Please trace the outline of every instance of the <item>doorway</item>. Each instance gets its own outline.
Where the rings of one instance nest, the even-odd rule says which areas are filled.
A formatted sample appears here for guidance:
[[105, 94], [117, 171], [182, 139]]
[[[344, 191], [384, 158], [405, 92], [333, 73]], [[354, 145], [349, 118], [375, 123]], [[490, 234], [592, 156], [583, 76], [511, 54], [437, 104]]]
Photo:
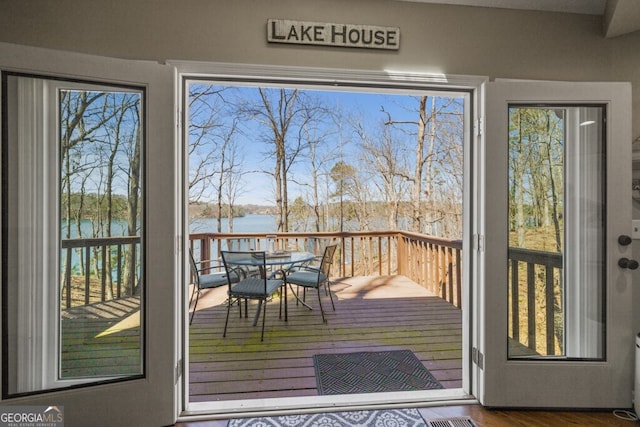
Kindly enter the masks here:
[[[469, 157], [472, 152], [474, 88], [444, 88], [434, 84], [374, 82], [364, 85], [352, 80], [329, 86], [320, 80], [316, 83], [258, 78], [243, 79], [188, 73], [182, 73], [183, 139], [186, 166], [184, 188], [190, 199], [185, 218], [193, 218], [184, 228], [188, 247], [196, 260], [217, 258], [220, 249], [265, 250], [268, 234], [276, 234], [279, 246], [304, 246], [320, 237], [337, 242], [342, 248], [334, 274], [340, 284], [333, 284], [334, 296], [346, 295], [363, 284], [347, 281], [364, 278], [364, 288], [351, 294], [367, 295], [361, 300], [371, 303], [374, 292], [388, 277], [405, 278], [434, 301], [440, 301], [458, 311], [457, 330], [443, 339], [453, 344], [418, 336], [425, 361], [435, 359], [428, 351], [441, 347], [442, 354], [450, 351], [446, 364], [433, 364], [445, 386], [438, 390], [414, 391], [410, 397], [391, 394], [320, 396], [310, 382], [315, 382], [312, 365], [268, 368], [259, 371], [260, 383], [272, 387], [304, 369], [313, 375], [299, 380], [303, 388], [284, 385], [289, 391], [256, 391], [249, 380], [259, 362], [243, 373], [221, 372], [211, 367], [217, 364], [210, 337], [236, 349], [231, 358], [245, 358], [241, 334], [223, 339], [217, 329], [207, 329], [226, 314], [224, 288], [209, 291], [209, 302], [199, 302], [187, 342], [185, 405], [189, 414], [220, 412], [271, 410], [273, 406], [304, 409], [328, 405], [370, 405], [383, 399], [386, 405], [396, 402], [460, 399], [470, 396], [469, 335], [469, 255], [464, 249], [470, 227]], [[277, 318], [267, 318], [266, 351], [275, 354], [276, 340], [293, 323], [278, 322]], [[235, 384], [226, 398], [207, 393], [220, 390], [223, 384]], [[239, 230], [265, 221], [271, 228]], [[278, 138], [283, 139], [284, 155], [278, 156]], [[377, 349], [365, 341], [358, 350]], [[391, 309], [390, 319], [398, 318], [396, 306]], [[246, 167], [240, 159], [248, 154], [251, 158]], [[271, 377], [277, 369], [285, 373], [284, 377]], [[402, 292], [397, 292], [389, 301], [398, 302]], [[408, 254], [415, 262], [404, 263]], [[395, 348], [405, 345], [397, 342], [389, 346]], [[206, 383], [215, 377], [218, 384]], [[335, 312], [341, 313], [339, 300]], [[215, 165], [205, 173], [206, 165]], [[252, 197], [262, 203], [250, 203]]]

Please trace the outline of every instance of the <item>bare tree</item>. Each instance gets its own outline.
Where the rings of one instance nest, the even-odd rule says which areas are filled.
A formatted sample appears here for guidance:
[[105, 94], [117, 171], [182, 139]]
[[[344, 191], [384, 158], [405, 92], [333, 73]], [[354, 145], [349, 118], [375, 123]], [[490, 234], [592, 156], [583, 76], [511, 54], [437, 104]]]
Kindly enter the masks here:
[[312, 97], [295, 89], [276, 89], [258, 88], [259, 102], [254, 104], [247, 102], [243, 109], [246, 114], [265, 127], [266, 131], [263, 135], [264, 139], [271, 144], [272, 149], [268, 154], [275, 159], [273, 171], [269, 173], [274, 177], [275, 189], [275, 198], [277, 213], [277, 231], [288, 231], [288, 187], [290, 179], [290, 169], [297, 159], [306, 148], [305, 129], [309, 124], [315, 120], [322, 109]]
[[260, 88], [259, 91], [262, 102], [263, 110], [256, 115], [265, 121], [272, 133], [274, 147], [275, 161], [275, 167], [273, 173], [275, 184], [275, 194], [277, 213], [277, 231], [288, 231], [288, 224], [287, 213], [288, 209], [287, 194], [287, 187], [288, 183], [286, 174], [287, 172], [286, 143], [287, 135], [294, 119], [299, 112], [297, 105], [298, 91], [294, 90], [290, 91], [285, 89], [279, 89], [277, 98], [271, 99], [270, 94], [271, 90]]
[[[140, 213], [141, 193], [141, 187], [142, 183], [141, 176], [142, 171], [141, 166], [142, 162], [141, 155], [142, 126], [140, 126], [140, 103], [139, 101], [131, 105], [133, 116], [138, 122], [134, 133], [128, 138], [129, 145], [128, 149], [129, 157], [129, 169], [127, 174], [128, 178], [127, 189], [127, 232], [129, 236], [139, 235], [140, 231], [138, 222]], [[125, 285], [125, 292], [128, 290], [135, 294], [139, 292], [136, 279], [136, 253], [132, 248], [128, 248], [124, 269], [124, 276], [123, 281]]]
[[189, 88], [189, 142], [188, 146], [189, 166], [189, 202], [208, 201], [218, 196], [210, 191], [218, 187], [212, 184], [220, 172], [220, 152], [219, 145], [223, 144], [235, 130], [235, 123], [229, 128], [227, 117], [228, 102], [225, 97], [231, 89], [227, 87], [217, 86], [206, 84], [191, 84]]
[[337, 207], [338, 212], [334, 216], [339, 217], [339, 231], [349, 231], [350, 228], [345, 227], [345, 223], [355, 220], [356, 224], [352, 226], [360, 230], [368, 230], [371, 228], [372, 210], [373, 212], [372, 203], [373, 197], [370, 189], [372, 178], [367, 172], [369, 168], [365, 167], [357, 167], [342, 161], [338, 161], [333, 167], [330, 172], [334, 187], [333, 198], [338, 200]]
[[368, 169], [372, 169], [377, 172], [375, 178], [371, 182], [378, 186], [380, 194], [386, 203], [387, 225], [388, 229], [399, 229], [399, 212], [401, 200], [406, 199], [406, 186], [407, 168], [406, 161], [403, 157], [404, 148], [401, 142], [393, 138], [386, 127], [382, 129], [379, 136], [374, 138], [366, 134], [365, 130], [361, 128], [358, 132], [361, 140], [363, 164], [370, 165]]
[[[234, 139], [231, 139], [224, 144], [222, 161], [220, 171], [220, 181], [218, 205], [218, 218], [222, 218], [222, 205], [225, 204], [227, 208], [228, 230], [231, 234], [234, 230], [234, 222], [236, 199], [242, 191], [243, 181], [245, 173], [241, 168], [243, 161], [242, 156], [238, 149], [238, 145]], [[218, 220], [218, 230], [221, 231], [221, 227], [220, 220]]]
[[538, 228], [542, 230], [552, 226], [551, 233], [553, 237], [553, 249], [560, 253], [562, 246], [562, 233], [561, 226], [563, 197], [562, 193], [563, 183], [563, 130], [560, 122], [562, 113], [551, 109], [531, 108], [515, 108], [510, 111], [510, 150], [509, 154], [510, 200], [510, 219], [518, 241], [511, 243], [520, 247], [531, 247], [532, 242], [527, 242], [525, 236], [527, 228]]
[[[328, 220], [328, 206], [329, 192], [323, 190], [329, 180], [330, 172], [329, 165], [333, 165], [339, 157], [343, 147], [346, 143], [343, 133], [343, 125], [344, 115], [339, 109], [335, 108], [330, 112], [321, 115], [315, 120], [310, 122], [308, 126], [303, 129], [306, 148], [303, 152], [303, 156], [308, 162], [309, 167], [304, 170], [309, 175], [305, 177], [306, 181], [302, 183], [296, 180], [296, 183], [308, 188], [307, 198], [311, 211], [309, 215], [313, 216], [312, 227], [315, 232], [327, 230]], [[338, 150], [334, 147], [337, 138]]]
[[[458, 98], [446, 98], [423, 95], [417, 98], [416, 120], [394, 119], [390, 113], [382, 109], [387, 117], [384, 125], [397, 128], [408, 135], [415, 137], [413, 172], [404, 177], [411, 185], [411, 210], [412, 230], [419, 232], [429, 232], [433, 234], [434, 229], [426, 230], [428, 225], [447, 223], [460, 223], [461, 215], [457, 211], [461, 210], [462, 165], [463, 117], [462, 106]], [[450, 230], [448, 234], [458, 235], [462, 227], [458, 226], [456, 230]], [[450, 195], [445, 200], [442, 195]], [[443, 229], [438, 234], [443, 235]]]

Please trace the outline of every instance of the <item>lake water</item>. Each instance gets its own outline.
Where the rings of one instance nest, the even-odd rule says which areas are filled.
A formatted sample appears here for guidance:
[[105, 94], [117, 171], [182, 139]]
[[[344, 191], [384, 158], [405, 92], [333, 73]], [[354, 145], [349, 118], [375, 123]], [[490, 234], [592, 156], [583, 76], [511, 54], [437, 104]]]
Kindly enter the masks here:
[[[276, 233], [276, 215], [254, 214], [249, 214], [242, 217], [236, 217], [233, 221], [234, 232], [239, 233]], [[190, 233], [213, 233], [217, 232], [217, 220], [214, 218], [198, 218], [190, 220], [189, 229]], [[112, 235], [117, 236], [126, 234], [126, 222], [115, 220], [112, 223]], [[369, 229], [387, 230], [385, 218], [371, 218]], [[356, 231], [361, 229], [356, 221], [345, 221], [343, 226], [345, 231]], [[92, 236], [90, 221], [86, 220], [82, 222], [83, 233], [84, 237]], [[338, 218], [332, 218], [332, 223], [328, 229], [339, 230]], [[228, 232], [228, 221], [226, 217], [221, 220], [222, 232]], [[72, 239], [77, 237], [76, 227], [72, 225], [71, 234]], [[398, 228], [403, 229], [402, 224], [406, 225], [407, 219], [401, 217], [401, 223]], [[63, 235], [66, 235], [63, 222]], [[313, 222], [309, 219], [308, 227]], [[307, 231], [313, 231], [309, 229]]]
[[[273, 215], [250, 214], [242, 217], [236, 217], [233, 221], [233, 231], [239, 233], [256, 233], [275, 232], [276, 228], [276, 217]], [[190, 220], [189, 229], [191, 233], [196, 233], [217, 232], [217, 219], [213, 218], [198, 218]], [[228, 232], [228, 222], [227, 218], [223, 218], [221, 222], [222, 228], [222, 232]]]
[[[276, 215], [250, 214], [243, 217], [238, 217], [234, 218], [233, 223], [234, 227], [233, 232], [238, 233], [267, 233], [271, 232], [276, 233]], [[198, 218], [190, 220], [189, 229], [191, 233], [205, 233], [209, 232], [213, 233], [217, 232], [217, 220], [214, 218]], [[386, 218], [378, 217], [369, 219], [369, 229], [376, 230], [385, 230], [389, 228], [386, 225]], [[344, 231], [357, 231], [362, 229], [356, 220], [344, 221], [343, 228]], [[340, 229], [338, 218], [330, 218], [329, 230], [336, 230]], [[399, 218], [400, 225], [395, 228], [405, 229], [410, 218]], [[227, 218], [222, 218], [222, 232], [228, 232], [228, 222]], [[310, 217], [307, 226], [311, 227], [312, 220]], [[310, 228], [298, 231], [314, 231]]]

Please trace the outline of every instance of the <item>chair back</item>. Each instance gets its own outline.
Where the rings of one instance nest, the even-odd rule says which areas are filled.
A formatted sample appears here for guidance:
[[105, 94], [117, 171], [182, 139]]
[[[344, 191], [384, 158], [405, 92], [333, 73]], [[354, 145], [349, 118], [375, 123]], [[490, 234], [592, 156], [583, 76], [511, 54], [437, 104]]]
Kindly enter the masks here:
[[198, 269], [194, 258], [193, 253], [191, 248], [189, 248], [189, 260], [192, 278], [193, 282], [192, 282], [199, 290], [200, 286], [200, 279]]
[[[222, 260], [228, 277], [230, 277], [232, 272], [240, 270], [244, 272], [246, 277], [248, 272], [250, 272], [257, 267], [260, 273], [260, 278], [264, 284], [264, 292], [267, 292], [266, 256], [265, 251], [221, 251]], [[232, 286], [232, 281], [228, 280], [229, 291]]]
[[326, 246], [320, 267], [320, 272], [325, 276], [327, 280], [329, 280], [331, 267], [333, 263], [334, 257], [335, 252], [337, 248], [337, 243], [332, 245]]

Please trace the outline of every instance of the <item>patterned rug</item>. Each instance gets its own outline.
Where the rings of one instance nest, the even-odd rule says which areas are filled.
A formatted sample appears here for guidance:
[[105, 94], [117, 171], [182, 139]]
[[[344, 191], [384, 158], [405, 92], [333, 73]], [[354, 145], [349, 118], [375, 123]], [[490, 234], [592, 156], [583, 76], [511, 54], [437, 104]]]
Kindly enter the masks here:
[[423, 390], [432, 389], [442, 389], [443, 387], [410, 350], [399, 350], [395, 351], [345, 353], [339, 354], [321, 354], [313, 356], [318, 393], [324, 395]]
[[426, 423], [416, 409], [397, 409], [393, 410], [360, 411], [281, 416], [240, 419], [231, 419], [228, 424], [228, 427], [336, 427], [382, 427], [387, 426], [392, 427], [426, 427]]

